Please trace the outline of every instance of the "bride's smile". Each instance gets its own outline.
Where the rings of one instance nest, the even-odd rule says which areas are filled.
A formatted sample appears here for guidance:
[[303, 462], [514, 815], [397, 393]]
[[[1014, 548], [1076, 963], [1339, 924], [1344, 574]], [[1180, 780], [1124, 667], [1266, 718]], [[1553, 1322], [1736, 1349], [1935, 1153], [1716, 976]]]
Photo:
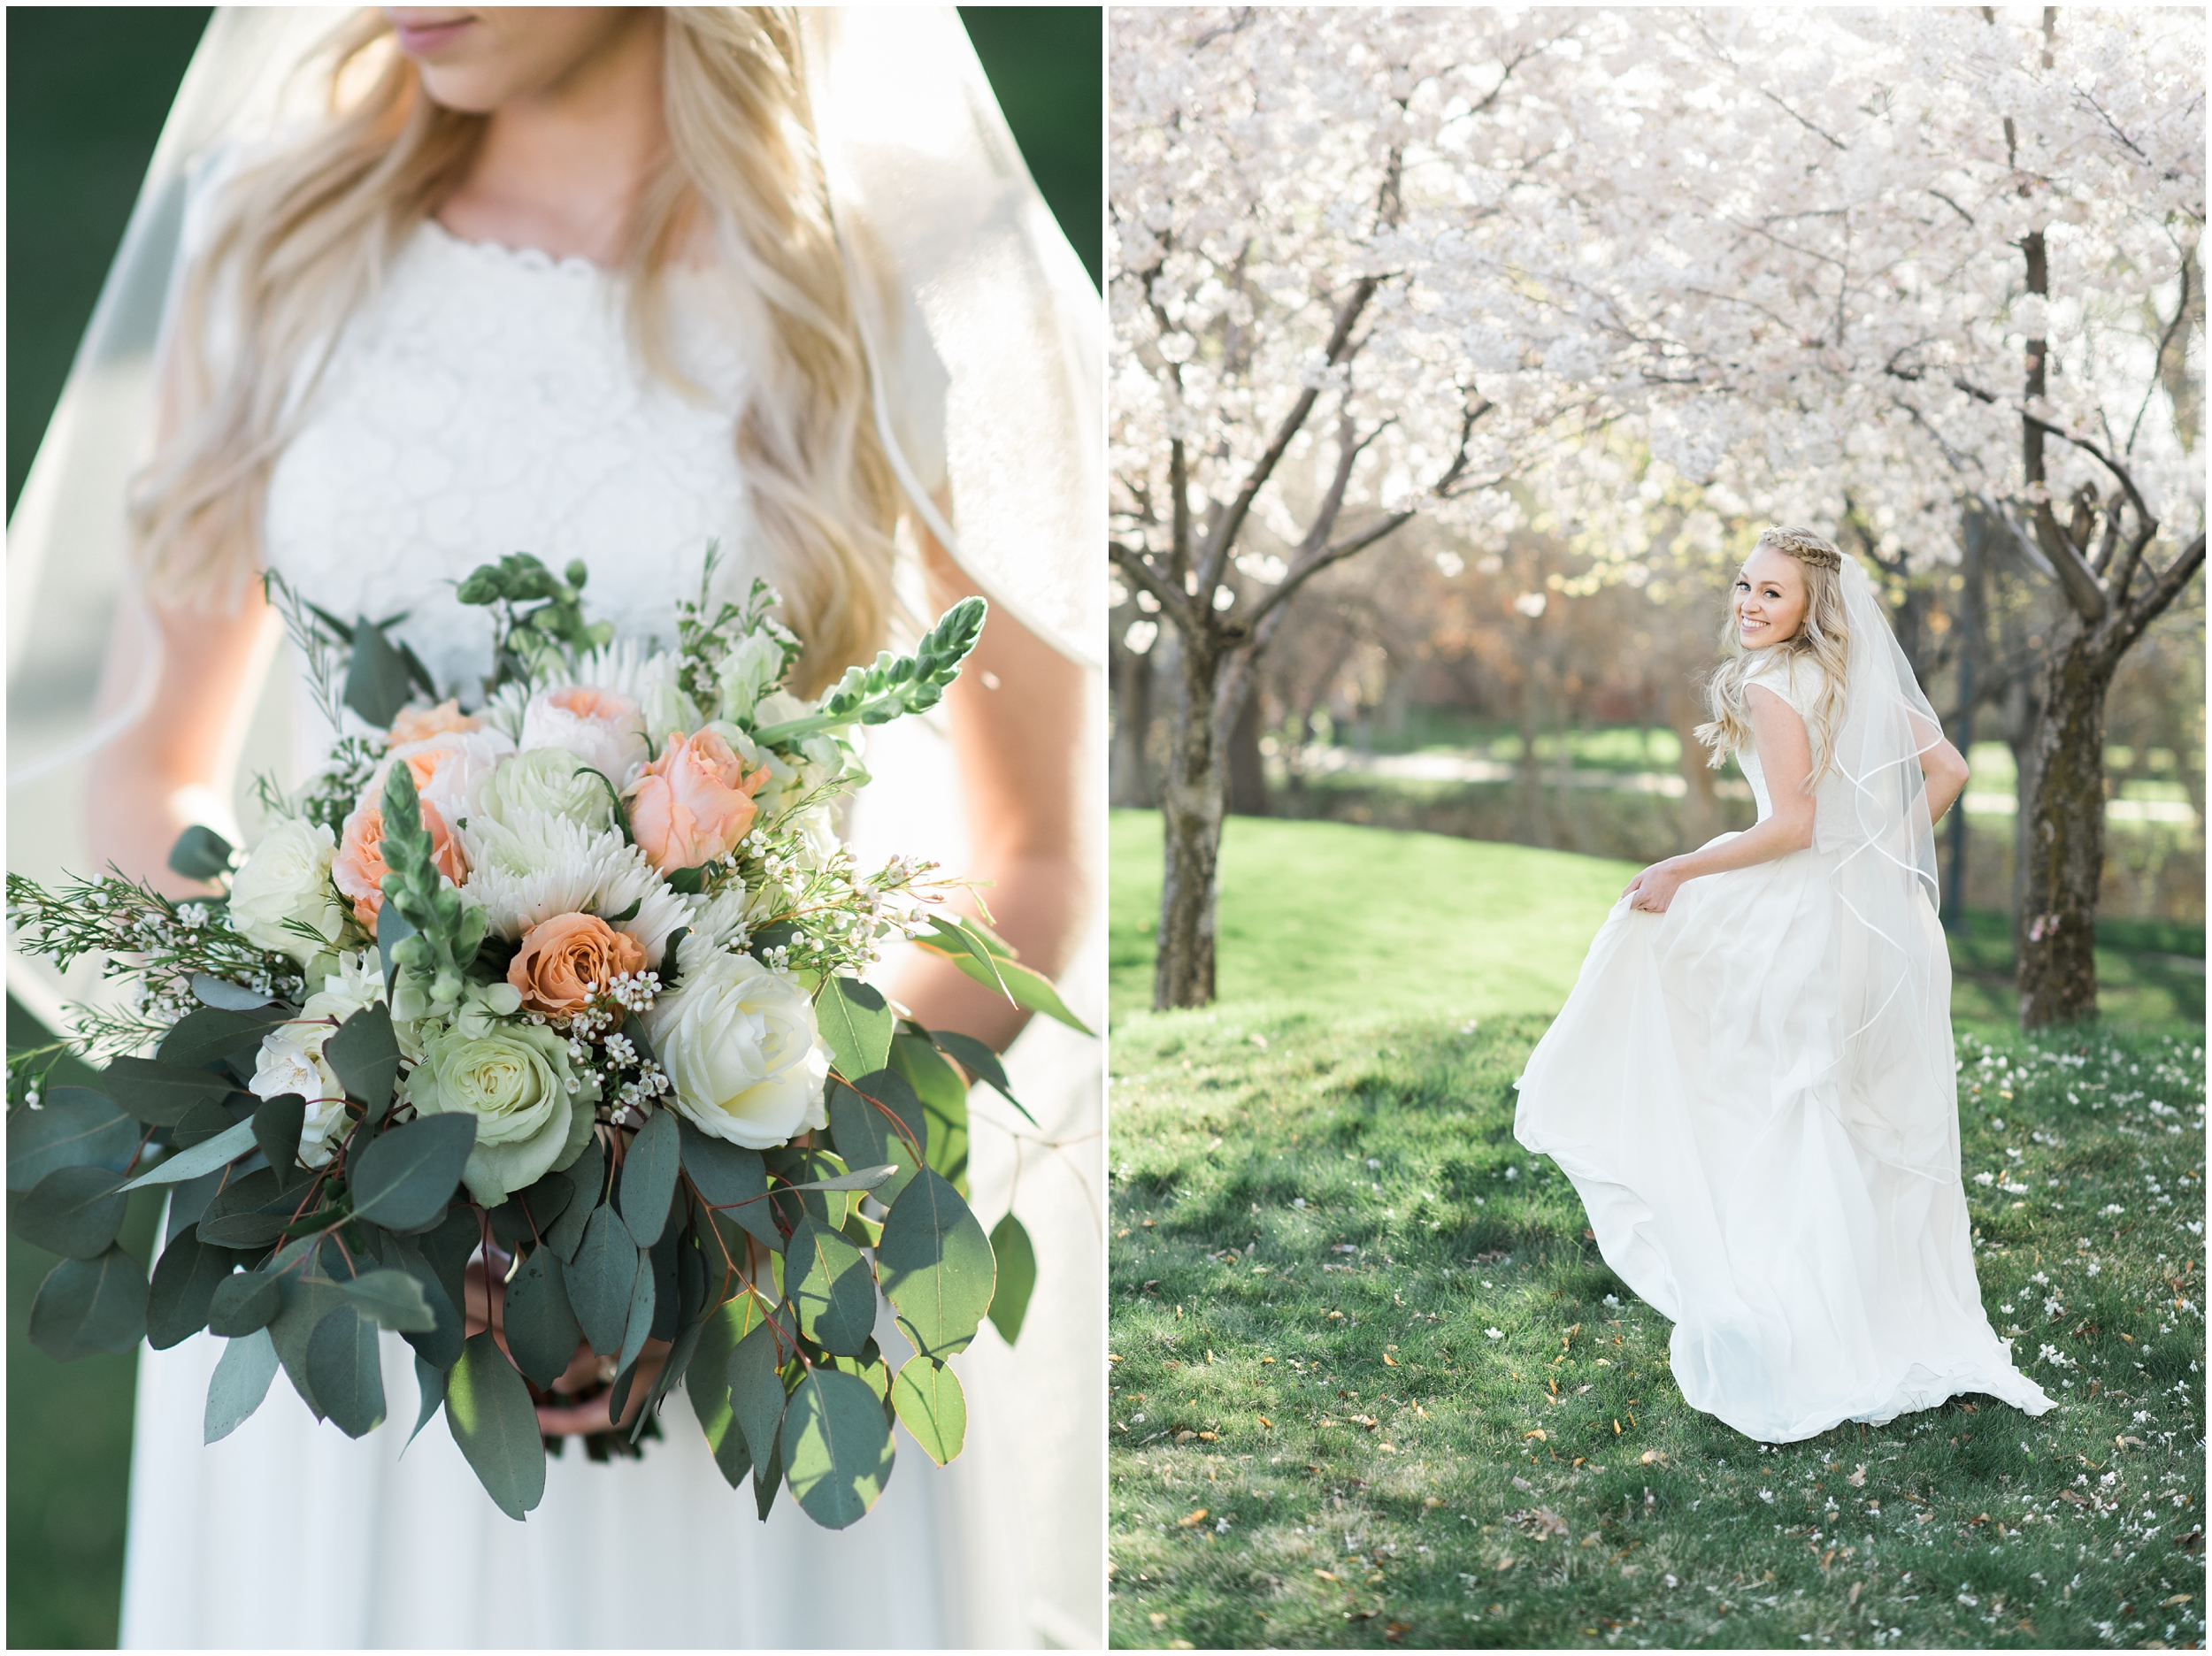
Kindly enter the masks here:
[[1740, 639], [1745, 649], [1759, 650], [1784, 642], [1795, 635], [1803, 621], [1809, 601], [1808, 585], [1796, 561], [1763, 544], [1746, 560], [1734, 583], [1734, 603]]

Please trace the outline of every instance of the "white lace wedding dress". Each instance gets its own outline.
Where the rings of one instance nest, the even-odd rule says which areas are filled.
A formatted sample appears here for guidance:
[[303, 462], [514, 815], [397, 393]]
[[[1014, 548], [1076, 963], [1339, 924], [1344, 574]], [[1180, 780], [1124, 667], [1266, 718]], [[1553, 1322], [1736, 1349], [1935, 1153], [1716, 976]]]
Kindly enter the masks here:
[[[1098, 1261], [1076, 1172], [1032, 1156], [1022, 1193], [1044, 1269], [1021, 1349], [1010, 1352], [987, 1326], [964, 1360], [974, 1420], [966, 1455], [941, 1472], [901, 1432], [895, 1475], [874, 1513], [843, 1533], [818, 1530], [783, 1495], [765, 1525], [715, 1469], [687, 1398], [672, 1394], [641, 1460], [593, 1464], [574, 1446], [549, 1465], [545, 1499], [523, 1524], [506, 1520], [484, 1496], [441, 1422], [403, 1452], [417, 1399], [408, 1347], [385, 1337], [386, 1424], [357, 1442], [315, 1422], [285, 1382], [233, 1437], [203, 1447], [202, 1408], [220, 1343], [209, 1335], [141, 1356], [121, 1642], [131, 1646], [933, 1646], [1094, 1642], [1095, 1479], [1056, 1441], [1071, 1416], [1097, 1442], [1087, 1409], [1098, 1372]], [[459, 241], [433, 223], [407, 244], [379, 299], [349, 328], [305, 426], [278, 463], [266, 503], [267, 561], [303, 595], [343, 617], [411, 613], [399, 629], [444, 686], [483, 668], [488, 617], [453, 603], [450, 584], [480, 562], [526, 549], [556, 569], [581, 558], [593, 613], [632, 634], [669, 633], [675, 599], [695, 591], [706, 542], [718, 538], [736, 594], [758, 572], [729, 435], [745, 368], [731, 296], [711, 272], [678, 272], [671, 301], [686, 368], [710, 395], [690, 402], [633, 365], [613, 283], [588, 264]], [[958, 863], [959, 816], [941, 734], [924, 728], [871, 747], [876, 788], [854, 830], [862, 853], [911, 848]], [[1095, 1048], [1056, 1029], [1031, 1031], [1009, 1061], [1046, 1106], [1080, 1118], [1097, 1077]], [[1006, 1208], [1006, 1145], [979, 1129], [973, 1180], [986, 1225]], [[324, 733], [302, 717], [302, 753], [317, 753]]]
[[[1959, 1162], [1947, 958], [1933, 907], [1916, 893], [1908, 907], [1927, 981], [1915, 992], [1882, 980], [1840, 908], [1835, 854], [1809, 847], [1755, 866], [1686, 881], [1663, 915], [1633, 909], [1624, 896], [1599, 931], [1567, 1003], [1531, 1055], [1520, 1081], [1515, 1136], [1530, 1152], [1552, 1155], [1581, 1194], [1602, 1257], [1632, 1289], [1671, 1322], [1672, 1373], [1686, 1401], [1760, 1442], [1801, 1441], [1848, 1420], [1879, 1423], [1963, 1392], [1985, 1392], [2039, 1414], [2052, 1401], [2016, 1368], [1981, 1306]], [[1871, 1005], [1909, 1031], [1870, 1060], [1846, 1050]], [[1922, 1139], [1901, 1154], [1883, 1093], [1928, 1099]], [[1753, 678], [1804, 715], [1812, 670], [1772, 667]], [[1764, 820], [1773, 809], [1755, 752], [1737, 755]], [[1898, 1008], [1885, 996], [1916, 993], [1918, 1004]]]

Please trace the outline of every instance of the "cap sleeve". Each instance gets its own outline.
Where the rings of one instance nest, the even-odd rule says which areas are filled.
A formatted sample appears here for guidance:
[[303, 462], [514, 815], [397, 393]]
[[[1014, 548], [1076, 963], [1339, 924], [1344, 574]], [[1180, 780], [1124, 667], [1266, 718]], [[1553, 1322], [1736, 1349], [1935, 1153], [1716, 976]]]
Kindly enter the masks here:
[[1747, 690], [1755, 686], [1769, 689], [1804, 718], [1810, 699], [1810, 675], [1819, 671], [1803, 657], [1791, 652], [1778, 651], [1774, 658], [1744, 681]]

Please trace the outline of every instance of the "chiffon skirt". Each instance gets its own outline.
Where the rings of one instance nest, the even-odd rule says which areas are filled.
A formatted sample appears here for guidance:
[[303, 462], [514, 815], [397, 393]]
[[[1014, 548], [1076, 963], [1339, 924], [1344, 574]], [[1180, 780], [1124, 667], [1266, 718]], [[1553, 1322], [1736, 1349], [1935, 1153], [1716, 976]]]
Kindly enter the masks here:
[[1928, 902], [1911, 903], [1910, 972], [1871, 962], [1837, 895], [1833, 856], [1810, 850], [1685, 883], [1663, 915], [1617, 903], [1598, 933], [1567, 1004], [1536, 1047], [1520, 1080], [1515, 1136], [1530, 1152], [1551, 1155], [1578, 1188], [1605, 1261], [1647, 1303], [1672, 1322], [1672, 1372], [1688, 1402], [1759, 1442], [1796, 1442], [1849, 1420], [1878, 1424], [1964, 1392], [1987, 1393], [2036, 1415], [2052, 1400], [2016, 1369], [1982, 1309], [1959, 1163], [1947, 954]]

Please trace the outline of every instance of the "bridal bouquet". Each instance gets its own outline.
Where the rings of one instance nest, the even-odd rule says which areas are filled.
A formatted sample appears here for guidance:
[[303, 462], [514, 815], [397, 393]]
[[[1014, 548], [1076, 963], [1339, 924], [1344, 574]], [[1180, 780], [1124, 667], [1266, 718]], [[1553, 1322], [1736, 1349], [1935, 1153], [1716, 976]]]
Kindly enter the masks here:
[[[733, 1489], [749, 1476], [763, 1518], [782, 1484], [817, 1522], [841, 1529], [866, 1514], [891, 1473], [895, 1418], [941, 1464], [960, 1453], [967, 1411], [951, 1359], [988, 1318], [1014, 1339], [1035, 1277], [1030, 1241], [1010, 1213], [988, 1237], [964, 1198], [971, 1077], [1011, 1096], [995, 1054], [974, 1039], [924, 1029], [859, 978], [888, 940], [910, 938], [1021, 1005], [1082, 1026], [987, 927], [947, 914], [933, 865], [900, 859], [863, 870], [837, 839], [835, 810], [866, 782], [855, 732], [933, 706], [980, 633], [981, 599], [949, 610], [910, 656], [854, 669], [810, 706], [782, 688], [800, 652], [758, 582], [745, 604], [680, 604], [672, 650], [617, 642], [584, 616], [580, 564], [560, 576], [519, 555], [473, 571], [456, 596], [492, 613], [493, 667], [465, 714], [382, 622], [346, 625], [272, 583], [337, 729], [341, 704], [358, 717], [317, 778], [288, 799], [263, 786], [269, 825], [244, 854], [196, 827], [172, 854], [178, 871], [225, 883], [219, 896], [174, 901], [118, 875], [52, 890], [8, 878], [18, 946], [64, 965], [96, 951], [135, 992], [122, 1010], [84, 1010], [73, 1056], [101, 1066], [86, 1085], [58, 1085], [61, 1048], [15, 1055], [7, 1162], [13, 1233], [61, 1255], [30, 1308], [30, 1337], [56, 1357], [177, 1344], [204, 1328], [227, 1338], [204, 1415], [211, 1443], [254, 1413], [280, 1368], [316, 1415], [359, 1438], [386, 1417], [378, 1330], [411, 1342], [422, 1399], [416, 1434], [438, 1413], [495, 1503], [518, 1519], [541, 1499], [549, 1451], [534, 1408], [606, 1397], [615, 1430], [586, 1439], [593, 1457], [634, 1452], [680, 1380]], [[166, 1241], [150, 1278], [117, 1240], [130, 1190], [170, 1186]], [[895, 1369], [873, 1336], [881, 1294], [910, 1353]]]

